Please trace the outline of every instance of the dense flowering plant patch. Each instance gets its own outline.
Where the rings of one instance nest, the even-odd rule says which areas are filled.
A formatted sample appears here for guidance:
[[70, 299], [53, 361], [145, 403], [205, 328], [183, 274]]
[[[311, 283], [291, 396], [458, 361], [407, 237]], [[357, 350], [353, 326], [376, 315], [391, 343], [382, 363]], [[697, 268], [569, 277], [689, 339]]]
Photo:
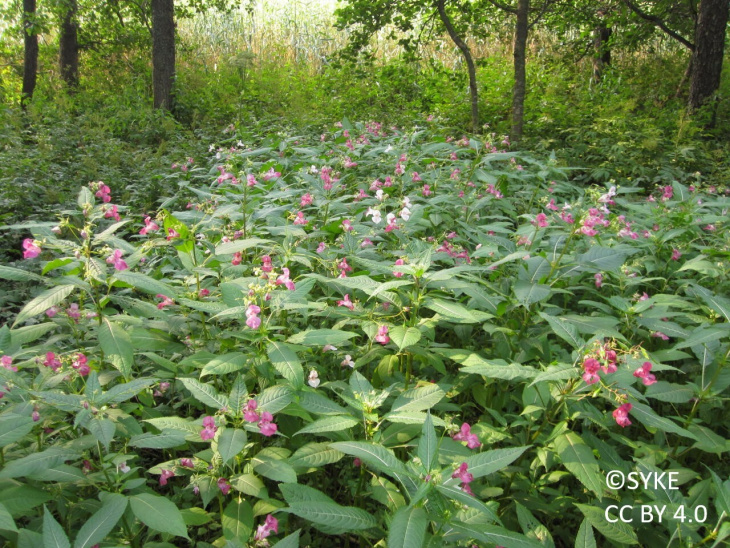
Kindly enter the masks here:
[[[254, 147], [233, 138], [205, 159], [183, 159], [166, 177], [179, 190], [155, 211], [131, 211], [115, 200], [115, 186], [99, 181], [82, 187], [76, 206], [56, 222], [24, 225], [23, 266], [0, 266], [0, 279], [34, 285], [35, 296], [0, 333], [0, 536], [19, 545], [88, 546], [506, 546], [513, 548], [598, 543], [655, 545], [710, 545], [730, 535], [728, 463], [730, 316], [727, 215], [730, 202], [724, 194], [669, 182], [648, 193], [638, 188], [578, 188], [555, 163], [510, 151], [506, 139], [443, 138], [437, 129], [400, 130], [344, 121], [316, 138], [277, 135]], [[610, 490], [606, 474], [675, 472], [679, 489]], [[611, 507], [668, 506], [663, 521], [613, 521]]]

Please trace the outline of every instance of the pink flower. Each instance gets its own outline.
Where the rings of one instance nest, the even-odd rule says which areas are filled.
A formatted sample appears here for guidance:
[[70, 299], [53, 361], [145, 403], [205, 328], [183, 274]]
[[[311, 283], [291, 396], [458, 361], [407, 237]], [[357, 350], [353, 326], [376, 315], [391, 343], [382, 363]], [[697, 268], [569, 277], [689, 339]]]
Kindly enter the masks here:
[[257, 403], [255, 399], [250, 399], [247, 403], [243, 410], [244, 420], [247, 422], [257, 423], [261, 419], [260, 415], [256, 411], [257, 407]]
[[202, 423], [204, 428], [200, 433], [201, 439], [205, 441], [209, 440], [214, 438], [217, 430], [215, 423], [215, 418], [212, 416], [204, 416]]
[[415, 182], [421, 182], [422, 180], [418, 172], [413, 172], [412, 175], [412, 181]]
[[[358, 164], [350, 159], [349, 157], [346, 157], [343, 162], [343, 164], [345, 168], [349, 168], [356, 167]], [[350, 144], [352, 145], [351, 141]]]
[[174, 301], [170, 298], [162, 294], [158, 294], [157, 293], [156, 298], [162, 299], [162, 302], [158, 303], [157, 308], [161, 310], [168, 306], [175, 305]]
[[535, 218], [534, 224], [541, 228], [549, 226], [548, 225], [547, 216], [543, 213], [539, 213]]
[[273, 421], [273, 416], [268, 412], [264, 411], [261, 416], [261, 419], [259, 423], [259, 428], [262, 434], [268, 437], [274, 435], [278, 429], [276, 424]]
[[257, 316], [261, 311], [260, 307], [254, 304], [250, 304], [247, 309], [245, 314], [247, 318], [246, 325], [252, 329], [258, 329], [261, 324], [261, 319]]
[[304, 213], [300, 211], [296, 213], [296, 217], [293, 222], [293, 224], [298, 225], [304, 225], [308, 224], [308, 219], [307, 221], [304, 217]]
[[239, 251], [234, 253], [231, 262], [232, 265], [237, 266], [241, 264], [242, 260], [242, 252]]
[[294, 291], [295, 289], [295, 285], [293, 281], [291, 281], [289, 277], [290, 273], [289, 269], [286, 267], [282, 269], [283, 274], [277, 277], [275, 284], [280, 285], [284, 284], [287, 289]]
[[672, 260], [676, 261], [680, 258], [682, 254], [681, 253], [678, 249], [674, 248], [671, 257]]
[[669, 337], [665, 334], [661, 332], [657, 331], [651, 334], [651, 336], [656, 338], [660, 338], [665, 341], [669, 341]]
[[384, 345], [388, 343], [390, 339], [388, 335], [388, 325], [381, 325], [378, 330], [377, 334], [374, 339], [375, 341]]
[[480, 447], [482, 445], [477, 435], [471, 433], [471, 426], [467, 423], [463, 423], [459, 432], [451, 437], [456, 441], [466, 441], [469, 448], [472, 449]]
[[62, 365], [60, 361], [53, 352], [47, 352], [45, 361], [43, 362], [43, 366], [50, 367], [55, 373]]
[[106, 218], [112, 218], [117, 221], [120, 221], [120, 216], [118, 212], [118, 206], [116, 205], [112, 205], [111, 209], [106, 210], [104, 216]]
[[649, 361], [643, 363], [641, 367], [634, 371], [633, 376], [640, 378], [645, 386], [649, 386], [657, 382], [656, 377], [652, 374], [650, 372], [652, 365]]
[[224, 478], [219, 478], [217, 482], [217, 484], [220, 490], [224, 496], [229, 494], [228, 493], [230, 492], [231, 488], [231, 484]]
[[662, 201], [666, 201], [672, 198], [673, 196], [673, 191], [672, 186], [668, 185], [663, 187], [663, 190]]
[[353, 226], [350, 220], [346, 219], [342, 221], [342, 223], [343, 229], [348, 232], [353, 230]]
[[140, 235], [145, 235], [149, 232], [155, 231], [159, 229], [159, 226], [152, 220], [150, 216], [146, 216], [144, 221], [145, 225], [139, 232]]
[[36, 241], [31, 238], [27, 238], [23, 240], [22, 245], [24, 250], [23, 257], [25, 259], [31, 259], [37, 257], [41, 252], [41, 248], [37, 245]]
[[273, 533], [278, 534], [278, 522], [276, 518], [269, 514], [266, 518], [264, 524], [258, 526], [254, 539], [256, 541], [262, 541]]
[[628, 426], [632, 424], [628, 417], [629, 412], [633, 407], [631, 403], [625, 403], [615, 410], [614, 410], [612, 414], [618, 425], [624, 427]]
[[12, 366], [13, 359], [12, 357], [7, 355], [3, 355], [0, 359], [0, 365], [1, 365], [6, 369], [13, 372], [17, 372], [18, 370], [17, 366]]
[[164, 486], [168, 483], [168, 479], [175, 476], [174, 471], [170, 470], [162, 469], [161, 471], [161, 475], [159, 480], [159, 484], [160, 486]]
[[716, 229], [715, 225], [713, 224], [709, 224], [702, 228], [706, 231], [715, 231]]
[[374, 246], [373, 242], [367, 237], [364, 237], [360, 246], [363, 248], [371, 246]]
[[326, 248], [326, 246], [325, 242], [320, 242], [317, 248], [316, 252], [319, 254], [323, 253]]
[[347, 308], [352, 311], [353, 309], [354, 311], [354, 304], [350, 299], [349, 294], [345, 294], [345, 296], [343, 300], [341, 300], [337, 301], [337, 306], [343, 306]]
[[320, 380], [317, 372], [315, 369], [311, 369], [309, 374], [308, 377], [308, 383], [311, 387], [316, 388], [318, 387], [321, 381]]
[[347, 354], [345, 357], [345, 359], [341, 362], [341, 366], [345, 367], [346, 366], [353, 368], [354, 368], [355, 364], [355, 363], [352, 359], [351, 355]]
[[311, 194], [307, 193], [301, 197], [300, 203], [301, 207], [305, 207], [311, 204], [313, 200], [313, 198]]
[[101, 199], [105, 203], [109, 203], [111, 200], [110, 192], [110, 188], [102, 182], [100, 180], [97, 184], [97, 191], [95, 194], [96, 197]]
[[276, 171], [275, 171], [274, 167], [271, 167], [268, 172], [261, 176], [264, 180], [269, 181], [269, 180], [281, 177], [281, 173]]
[[257, 183], [257, 181], [254, 175], [252, 174], [248, 174], [246, 178], [247, 180], [247, 185], [248, 187], [252, 187], [256, 185]]
[[206, 297], [210, 295], [210, 290], [206, 288], [202, 288], [198, 293], [198, 297], [200, 298], [202, 298]]
[[584, 360], [583, 365], [584, 373], [582, 377], [584, 381], [588, 384], [592, 384], [597, 383], [600, 379], [598, 372], [600, 367], [600, 363], [595, 358], [587, 357]]
[[[395, 262], [395, 266], [399, 266], [404, 265], [404, 260], [402, 259], [397, 259]], [[395, 277], [400, 278], [402, 277], [404, 273], [402, 272], [394, 271], [393, 274]]]
[[343, 272], [350, 272], [353, 270], [352, 268], [347, 262], [346, 258], [343, 258], [341, 262], [337, 265], [339, 269]]
[[60, 310], [58, 306], [54, 306], [45, 311], [45, 313], [48, 318], [52, 318], [56, 316]]
[[473, 475], [468, 472], [468, 466], [466, 462], [462, 462], [458, 469], [452, 474], [451, 478], [458, 478], [463, 484], [467, 484], [473, 481]]
[[193, 459], [189, 458], [181, 458], [180, 461], [180, 466], [184, 467], [185, 468], [189, 468], [193, 469], [194, 467], [194, 463]]
[[594, 275], [596, 289], [602, 287], [603, 277], [602, 273], [599, 272]]
[[117, 249], [105, 260], [109, 264], [113, 264], [115, 269], [118, 271], [120, 271], [128, 269], [128, 266], [125, 261], [121, 258], [123, 254], [123, 250]]
[[422, 190], [422, 195], [425, 197], [431, 196], [432, 192], [430, 189], [430, 185], [426, 184], [424, 184]]
[[265, 255], [261, 257], [262, 263], [261, 271], [262, 269], [262, 271], [267, 273], [273, 271], [273, 266], [271, 261], [271, 257], [269, 255]]
[[166, 239], [169, 241], [176, 238], [180, 238], [181, 237], [179, 233], [173, 228], [169, 228], [168, 231], [168, 235]]
[[76, 358], [73, 360], [72, 365], [73, 368], [76, 369], [81, 376], [87, 376], [90, 372], [90, 368], [88, 365], [88, 359], [83, 353], [78, 353]]

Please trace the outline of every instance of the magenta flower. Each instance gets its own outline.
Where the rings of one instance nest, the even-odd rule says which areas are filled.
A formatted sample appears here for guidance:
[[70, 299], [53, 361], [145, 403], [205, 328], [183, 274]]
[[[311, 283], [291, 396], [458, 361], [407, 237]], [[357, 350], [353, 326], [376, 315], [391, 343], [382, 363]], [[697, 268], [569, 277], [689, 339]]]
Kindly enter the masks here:
[[293, 291], [295, 290], [295, 286], [294, 282], [290, 280], [290, 270], [286, 267], [282, 269], [283, 274], [277, 277], [275, 284], [278, 285], [284, 285], [288, 290]]
[[666, 201], [672, 198], [673, 196], [673, 191], [672, 186], [668, 185], [663, 187], [663, 190], [662, 201]]
[[422, 180], [418, 172], [413, 172], [412, 175], [412, 182], [421, 182]]
[[656, 377], [652, 374], [650, 372], [652, 368], [652, 364], [648, 361], [643, 363], [641, 367], [634, 371], [633, 376], [640, 378], [645, 386], [649, 386], [657, 382]]
[[139, 232], [140, 235], [147, 235], [148, 232], [152, 232], [158, 230], [159, 230], [159, 225], [152, 220], [150, 216], [146, 216], [144, 221], [145, 225]]
[[256, 185], [257, 183], [257, 181], [254, 175], [252, 174], [248, 174], [247, 177], [247, 185], [248, 187], [252, 187]]
[[278, 535], [278, 522], [276, 518], [269, 514], [266, 518], [264, 524], [258, 526], [255, 534], [254, 541], [263, 541], [273, 533]]
[[539, 213], [535, 218], [533, 224], [536, 224], [538, 227], [543, 228], [548, 226], [547, 216], [543, 213]]
[[365, 248], [370, 246], [374, 246], [374, 243], [367, 237], [364, 237], [360, 246], [361, 248]]
[[273, 421], [273, 416], [268, 412], [264, 411], [261, 416], [261, 419], [259, 423], [259, 428], [262, 434], [268, 437], [274, 435], [277, 431], [278, 427]]
[[231, 261], [231, 264], [235, 266], [240, 265], [242, 261], [242, 252], [238, 251], [240, 252], [235, 252]]
[[271, 261], [271, 257], [269, 255], [265, 255], [261, 257], [262, 263], [261, 271], [262, 269], [262, 271], [267, 273], [273, 271], [273, 266]]
[[[346, 157], [343, 162], [344, 167], [346, 168], [350, 168], [358, 166], [357, 162], [352, 161], [349, 157]], [[349, 145], [352, 145], [351, 141]]]
[[388, 335], [388, 325], [381, 325], [378, 330], [377, 334], [374, 339], [375, 341], [384, 345], [391, 341]]
[[281, 173], [276, 171], [275, 171], [274, 167], [271, 167], [268, 172], [262, 175], [262, 178], [267, 181], [281, 177]]
[[261, 324], [261, 319], [257, 316], [261, 311], [260, 307], [254, 304], [250, 304], [245, 313], [247, 318], [246, 325], [252, 329], [258, 329]]
[[600, 362], [594, 358], [587, 357], [584, 359], [583, 366], [584, 372], [582, 377], [584, 381], [588, 384], [592, 384], [597, 383], [600, 379], [598, 372], [600, 368]]
[[422, 190], [422, 195], [425, 197], [431, 196], [432, 192], [430, 189], [430, 185], [426, 184], [424, 184]]
[[353, 226], [350, 220], [346, 219], [342, 221], [342, 225], [343, 229], [344, 230], [348, 232], [353, 230]]
[[224, 478], [219, 478], [217, 482], [217, 484], [223, 495], [228, 495], [231, 489], [231, 484]]
[[323, 253], [326, 248], [326, 246], [325, 242], [320, 242], [317, 248], [316, 252], [319, 254]]
[[118, 212], [118, 206], [116, 205], [112, 205], [111, 209], [106, 210], [104, 216], [106, 218], [112, 218], [117, 221], [120, 221], [120, 216]]
[[310, 193], [306, 193], [301, 197], [300, 204], [301, 207], [305, 207], [312, 204], [313, 198], [311, 194]]
[[162, 294], [158, 294], [157, 293], [156, 298], [162, 299], [162, 302], [158, 303], [157, 307], [160, 311], [161, 310], [168, 306], [175, 305], [174, 301], [170, 298]]
[[467, 423], [463, 423], [459, 432], [451, 437], [456, 441], [466, 441], [467, 445], [470, 449], [474, 449], [479, 447], [482, 445], [477, 435], [471, 433], [471, 426]]
[[17, 366], [12, 366], [13, 359], [12, 357], [7, 355], [3, 355], [0, 359], [0, 365], [1, 365], [6, 369], [13, 372], [17, 372], [18, 370]]
[[96, 197], [101, 199], [105, 203], [109, 203], [111, 200], [110, 192], [110, 188], [101, 181], [97, 182], [97, 190], [95, 194]]
[[201, 439], [205, 441], [209, 440], [214, 438], [217, 430], [215, 423], [215, 418], [212, 416], [204, 416], [202, 423], [204, 428], [200, 433]]
[[[404, 260], [402, 259], [397, 259], [395, 262], [395, 266], [399, 266], [404, 265]], [[395, 277], [400, 278], [402, 277], [404, 273], [398, 271], [394, 271], [393, 274]]]
[[180, 466], [184, 467], [185, 468], [189, 468], [193, 469], [194, 467], [194, 462], [192, 458], [181, 458], [180, 461]]
[[161, 471], [161, 475], [159, 480], [159, 484], [160, 486], [164, 486], [168, 483], [168, 479], [175, 476], [174, 472], [171, 470], [162, 469]]
[[257, 401], [251, 398], [243, 409], [244, 421], [249, 422], [255, 423], [260, 421], [261, 417], [256, 411], [257, 407]]
[[629, 416], [629, 412], [633, 407], [631, 403], [625, 403], [615, 410], [614, 410], [612, 414], [618, 425], [624, 427], [628, 426], [632, 424], [628, 417]]
[[56, 306], [54, 306], [45, 311], [45, 313], [48, 318], [52, 318], [54, 317], [60, 312], [60, 308]]
[[118, 271], [129, 269], [127, 263], [121, 258], [124, 252], [119, 249], [115, 249], [112, 254], [105, 260], [109, 264], [113, 264], [114, 268]]
[[602, 287], [603, 277], [602, 273], [599, 272], [594, 275], [596, 289]]
[[79, 375], [84, 376], [88, 375], [90, 372], [90, 368], [88, 364], [88, 358], [82, 353], [77, 353], [77, 357], [72, 361], [72, 367], [78, 371]]
[[651, 336], [656, 338], [660, 338], [665, 341], [669, 341], [669, 337], [665, 334], [661, 332], [657, 331], [651, 334]]
[[41, 252], [41, 248], [38, 246], [36, 241], [31, 238], [27, 238], [23, 240], [22, 245], [24, 250], [23, 255], [23, 259], [31, 259], [37, 257]]
[[166, 239], [169, 241], [170, 240], [181, 237], [179, 233], [173, 228], [169, 228], [168, 231], [168, 235]]
[[462, 462], [458, 469], [452, 474], [452, 478], [456, 479], [457, 477], [463, 484], [467, 484], [473, 481], [473, 475], [468, 472], [468, 466], [466, 462]]
[[350, 299], [349, 294], [345, 294], [345, 296], [343, 300], [336, 301], [338, 306], [343, 306], [347, 308], [352, 311], [353, 309], [354, 311], [354, 304]]
[[678, 249], [674, 248], [671, 257], [672, 260], [677, 261], [678, 261], [682, 254], [681, 253]]
[[53, 352], [47, 352], [45, 361], [43, 362], [43, 366], [50, 367], [55, 373], [62, 365], [60, 361]]

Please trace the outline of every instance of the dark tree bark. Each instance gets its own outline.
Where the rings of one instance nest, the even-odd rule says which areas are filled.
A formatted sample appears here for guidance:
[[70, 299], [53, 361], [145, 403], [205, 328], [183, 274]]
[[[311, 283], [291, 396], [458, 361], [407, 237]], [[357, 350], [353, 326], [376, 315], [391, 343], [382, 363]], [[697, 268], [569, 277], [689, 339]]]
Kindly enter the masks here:
[[77, 0], [66, 0], [64, 4], [65, 9], [62, 16], [59, 39], [59, 67], [61, 75], [69, 90], [73, 91], [78, 86], [79, 78], [79, 59], [77, 11]]
[[609, 66], [611, 62], [611, 51], [608, 43], [612, 34], [612, 29], [606, 26], [602, 20], [605, 14], [604, 10], [599, 10], [597, 14], [599, 22], [594, 30], [593, 35], [594, 56], [593, 59], [593, 77], [596, 82], [601, 80], [605, 67]]
[[524, 121], [524, 104], [526, 92], [526, 49], [529, 26], [528, 18], [530, 7], [530, 0], [517, 0], [516, 21], [514, 43], [514, 85], [513, 89], [511, 141], [516, 144], [522, 137]]
[[[695, 34], [695, 46], [692, 58], [692, 68], [689, 98], [689, 111], [695, 111], [707, 103], [719, 89], [723, 62], [725, 34], [730, 8], [730, 0], [701, 0]], [[713, 118], [709, 125], [715, 123]]]
[[153, 107], [168, 110], [173, 110], [173, 90], [175, 75], [175, 34], [174, 11], [174, 0], [152, 0], [152, 22], [153, 48], [152, 52], [153, 66]]
[[469, 81], [469, 85], [471, 104], [472, 131], [476, 134], [480, 132], [478, 100], [478, 91], [475, 64], [469, 47], [459, 35], [445, 11], [444, 0], [437, 0], [437, 7], [439, 15], [450, 37], [454, 43], [461, 51], [467, 65]]
[[34, 22], [36, 11], [36, 0], [23, 0], [24, 53], [24, 66], [21, 105], [24, 110], [27, 106], [27, 104], [32, 98], [37, 81], [38, 63], [38, 37], [34, 27]]

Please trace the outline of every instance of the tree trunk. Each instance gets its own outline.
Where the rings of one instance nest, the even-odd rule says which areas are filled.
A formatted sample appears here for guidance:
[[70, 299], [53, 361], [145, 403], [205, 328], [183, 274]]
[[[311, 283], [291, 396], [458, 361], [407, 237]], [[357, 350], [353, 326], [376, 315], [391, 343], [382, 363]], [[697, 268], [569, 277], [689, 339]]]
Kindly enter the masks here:
[[593, 32], [593, 44], [594, 48], [593, 67], [593, 77], [595, 82], [601, 81], [605, 67], [610, 65], [611, 61], [611, 53], [608, 42], [612, 34], [612, 28], [606, 27], [602, 19], [605, 15], [604, 10], [599, 10], [597, 14], [599, 22]]
[[524, 103], [526, 92], [526, 49], [529, 23], [528, 18], [530, 7], [530, 0], [518, 0], [516, 15], [516, 20], [514, 43], [514, 82], [512, 102], [512, 118], [511, 141], [516, 144], [522, 138], [524, 119]]
[[153, 47], [152, 53], [153, 63], [153, 107], [172, 111], [173, 103], [173, 88], [175, 76], [175, 34], [174, 11], [174, 0], [152, 0], [152, 13]]
[[472, 129], [473, 133], [480, 133], [478, 102], [478, 92], [475, 65], [469, 47], [458, 34], [450, 19], [446, 13], [444, 5], [444, 0], [437, 0], [437, 8], [441, 19], [450, 37], [456, 46], [460, 49], [468, 67], [469, 86], [471, 102], [471, 113]]
[[65, 10], [62, 16], [59, 39], [59, 66], [61, 75], [69, 90], [73, 91], [78, 86], [79, 78], [78, 33], [77, 12], [77, 0], [65, 0]]
[[[701, 0], [698, 16], [695, 37], [695, 46], [692, 59], [692, 69], [689, 99], [689, 111], [695, 111], [707, 103], [714, 95], [719, 88], [723, 61], [725, 34], [730, 8], [730, 0]], [[714, 125], [714, 113], [710, 120], [709, 125]]]
[[38, 38], [35, 28], [36, 0], [23, 0], [24, 55], [24, 66], [21, 105], [24, 110], [27, 106], [27, 104], [32, 98], [36, 84], [38, 67]]

